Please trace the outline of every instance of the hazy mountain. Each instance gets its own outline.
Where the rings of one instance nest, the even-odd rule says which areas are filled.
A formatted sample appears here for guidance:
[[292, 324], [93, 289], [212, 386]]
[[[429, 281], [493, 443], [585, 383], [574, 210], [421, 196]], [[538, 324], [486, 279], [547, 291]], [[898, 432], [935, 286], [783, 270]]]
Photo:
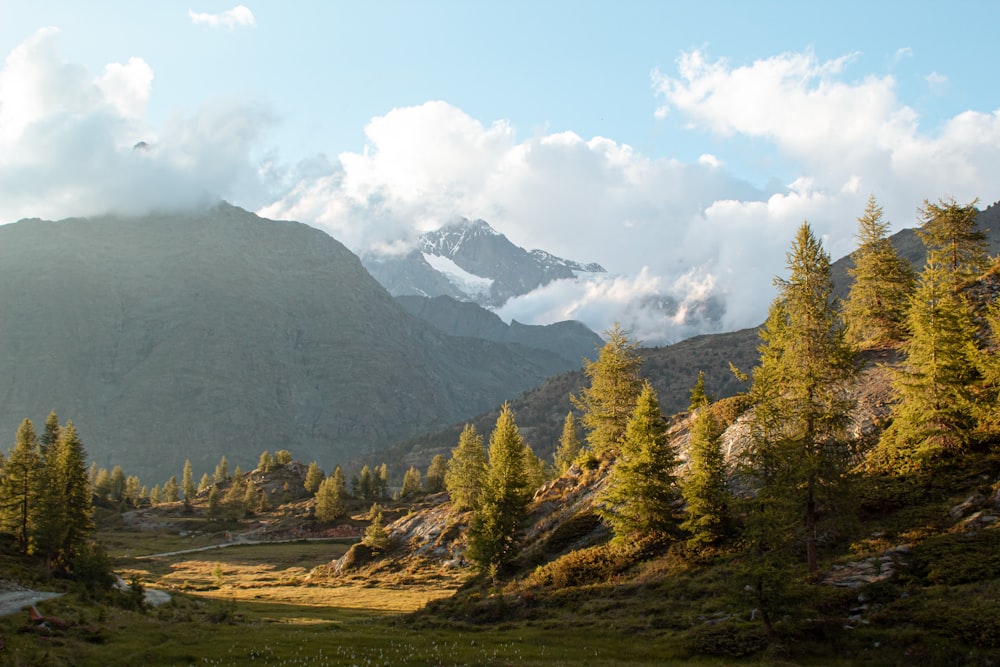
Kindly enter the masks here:
[[361, 259], [369, 271], [392, 295], [447, 296], [464, 301], [471, 301], [487, 307], [500, 307], [510, 298], [528, 293], [555, 280], [571, 278], [581, 273], [605, 272], [602, 266], [594, 263], [585, 264], [557, 257], [541, 250], [528, 251], [515, 245], [483, 220], [470, 221], [463, 218], [419, 237], [416, 249], [404, 255], [367, 254]]
[[528, 325], [513, 321], [508, 325], [496, 314], [474, 303], [460, 301], [448, 296], [440, 296], [432, 298], [411, 295], [395, 297], [397, 301], [410, 313], [432, 324], [441, 331], [450, 335], [480, 338], [497, 342], [513, 343], [546, 351], [565, 359], [570, 368], [580, 368], [584, 358], [593, 358], [603, 344], [603, 339], [580, 322], [567, 321], [544, 325]]
[[316, 459], [326, 468], [363, 452], [478, 414], [574, 365], [561, 357], [536, 348], [447, 335], [408, 313], [365, 271], [357, 257], [325, 233], [298, 223], [269, 221], [232, 206], [221, 205], [205, 212], [137, 218], [105, 217], [54, 222], [28, 220], [0, 227], [0, 436], [12, 444], [18, 422], [27, 416], [40, 425], [51, 408], [75, 423], [91, 456], [103, 466], [115, 463], [153, 483], [180, 472], [184, 458], [191, 458], [197, 471], [211, 470], [223, 453], [233, 466], [255, 464], [261, 450], [289, 449], [302, 461]]

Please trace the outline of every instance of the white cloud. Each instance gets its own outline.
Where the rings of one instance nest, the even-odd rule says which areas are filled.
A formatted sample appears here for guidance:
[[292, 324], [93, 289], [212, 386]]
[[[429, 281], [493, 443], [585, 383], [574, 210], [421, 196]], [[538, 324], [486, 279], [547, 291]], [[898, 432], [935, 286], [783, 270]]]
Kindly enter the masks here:
[[924, 77], [931, 92], [937, 95], [942, 95], [946, 92], [949, 81], [947, 77], [935, 71], [933, 71]]
[[243, 5], [239, 5], [226, 11], [214, 14], [208, 13], [200, 13], [189, 9], [188, 14], [193, 24], [198, 25], [206, 25], [212, 28], [226, 28], [231, 30], [243, 26], [253, 26], [255, 23], [255, 18], [250, 9]]
[[[207, 102], [193, 114], [177, 114], [159, 130], [143, 121], [154, 72], [141, 58], [131, 58], [125, 63], [109, 63], [99, 76], [64, 60], [57, 49], [58, 30], [45, 28], [11, 51], [0, 70], [0, 223], [27, 217], [54, 218], [110, 212], [139, 213], [154, 208], [180, 208], [239, 194], [259, 182], [249, 153], [271, 121], [270, 115], [258, 105], [235, 100]], [[132, 147], [140, 141], [148, 142], [148, 150], [138, 151]]]

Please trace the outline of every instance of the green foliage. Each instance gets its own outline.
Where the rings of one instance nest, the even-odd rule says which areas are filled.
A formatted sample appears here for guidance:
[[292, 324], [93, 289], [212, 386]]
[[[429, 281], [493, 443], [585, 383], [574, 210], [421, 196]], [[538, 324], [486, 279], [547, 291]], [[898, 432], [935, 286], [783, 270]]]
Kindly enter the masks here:
[[699, 371], [696, 383], [690, 392], [689, 411], [695, 411], [699, 408], [708, 405], [712, 402], [712, 398], [706, 393], [705, 386], [705, 378], [704, 371]]
[[28, 553], [38, 516], [37, 511], [39, 506], [45, 474], [42, 461], [39, 442], [31, 420], [25, 419], [18, 429], [14, 447], [9, 451], [4, 468], [4, 474], [0, 482], [0, 529], [15, 536], [20, 553]]
[[699, 404], [691, 403], [696, 412], [691, 431], [688, 474], [681, 486], [686, 508], [686, 517], [680, 528], [690, 533], [689, 546], [694, 547], [716, 544], [729, 532], [731, 525], [730, 509], [732, 504], [732, 498], [727, 488], [726, 467], [721, 438], [722, 431], [708, 402], [708, 398], [702, 390]]
[[964, 299], [951, 289], [949, 276], [940, 264], [930, 259], [920, 277], [920, 283], [912, 299], [907, 319], [912, 338], [906, 343], [907, 362], [896, 375], [895, 386], [899, 399], [893, 410], [893, 424], [885, 438], [892, 438], [900, 459], [898, 465], [902, 467], [925, 461], [941, 451], [960, 451], [968, 446], [976, 424], [972, 384], [977, 378], [975, 365], [978, 355], [970, 312]]
[[287, 450], [282, 449], [275, 452], [274, 458], [277, 465], [282, 466], [286, 465], [292, 462], [293, 460], [292, 454]]
[[445, 490], [445, 480], [448, 467], [446, 458], [442, 455], [438, 454], [432, 460], [424, 476], [424, 489], [426, 493], [431, 494], [438, 493]]
[[330, 522], [344, 515], [346, 511], [342, 493], [342, 488], [338, 488], [336, 477], [330, 477], [323, 480], [318, 487], [316, 494], [315, 517], [322, 522]]
[[264, 450], [259, 457], [257, 468], [261, 473], [268, 473], [276, 466], [276, 462], [272, 454], [268, 450]]
[[309, 494], [315, 495], [318, 490], [321, 483], [326, 476], [316, 461], [314, 461], [309, 464], [304, 482], [304, 487]]
[[505, 402], [490, 438], [488, 464], [481, 494], [475, 505], [468, 533], [469, 537], [467, 554], [481, 572], [495, 571], [507, 565], [515, 554], [516, 532], [525, 514], [530, 495], [524, 459], [525, 444], [519, 432], [510, 405]]
[[736, 658], [748, 657], [765, 649], [769, 639], [758, 623], [734, 621], [700, 623], [686, 633], [686, 643], [690, 651], [698, 655], [709, 655]]
[[483, 438], [471, 424], [466, 424], [459, 439], [457, 447], [452, 450], [452, 456], [448, 463], [448, 468], [445, 478], [445, 485], [456, 511], [471, 509], [476, 505], [486, 476], [486, 457], [483, 446]]
[[215, 520], [222, 517], [222, 513], [221, 496], [218, 485], [213, 485], [209, 493], [207, 509], [207, 516], [211, 519]]
[[639, 534], [651, 533], [668, 534], [676, 525], [672, 507], [678, 496], [674, 471], [678, 463], [677, 452], [668, 435], [666, 422], [661, 413], [655, 389], [646, 381], [637, 400], [631, 417], [628, 422], [618, 457], [610, 473], [607, 485], [599, 498], [598, 512], [611, 526], [617, 540], [624, 540]]
[[229, 474], [228, 463], [224, 454], [221, 458], [214, 471], [213, 480], [216, 483], [220, 483], [228, 480], [230, 476]]
[[617, 544], [606, 544], [572, 551], [547, 564], [540, 566], [530, 575], [529, 580], [532, 586], [541, 586], [557, 589], [603, 583], [608, 581], [631, 565], [631, 561], [625, 557]]
[[582, 447], [582, 443], [576, 418], [571, 410], [565, 418], [562, 432], [557, 449], [554, 455], [554, 466], [557, 474], [562, 474], [574, 463]]
[[626, 426], [642, 387], [640, 375], [641, 359], [637, 353], [638, 343], [629, 340], [628, 334], [616, 323], [613, 328], [605, 333], [608, 340], [601, 350], [596, 361], [586, 361], [584, 371], [590, 384], [582, 390], [579, 397], [571, 396], [572, 403], [581, 411], [583, 423], [587, 431], [587, 443], [591, 451], [599, 457], [617, 453], [625, 434]]
[[525, 444], [524, 449], [524, 460], [526, 484], [527, 489], [532, 493], [545, 484], [550, 477], [550, 472], [548, 467], [544, 461], [536, 455], [530, 445]]
[[189, 459], [184, 462], [182, 477], [182, 486], [184, 498], [189, 501], [193, 500], [197, 492], [197, 489], [194, 482], [193, 468]]
[[403, 481], [400, 494], [400, 498], [406, 499], [413, 498], [420, 495], [422, 489], [420, 472], [413, 466], [411, 466], [404, 474]]
[[859, 347], [875, 347], [900, 341], [906, 336], [905, 318], [910, 296], [914, 288], [915, 279], [911, 265], [898, 255], [888, 236], [890, 224], [882, 219], [883, 210], [872, 195], [869, 199], [864, 215], [858, 218], [859, 228], [858, 232], [859, 248], [853, 253], [854, 267], [847, 271], [854, 280], [843, 308], [848, 340]]
[[359, 475], [357, 488], [354, 493], [355, 496], [364, 500], [374, 500], [377, 496], [377, 489], [372, 472], [368, 465], [364, 465], [361, 470]]
[[336, 465], [331, 475], [331, 479], [333, 480], [333, 485], [338, 495], [342, 498], [346, 498], [347, 496], [346, 483], [341, 466]]
[[40, 438], [40, 446], [43, 457], [47, 457], [47, 453], [49, 449], [58, 442], [61, 431], [61, 427], [54, 409], [48, 416], [45, 423], [44, 431]]
[[988, 580], [1000, 579], [1000, 530], [993, 528], [975, 532], [951, 533], [934, 536], [920, 543], [914, 551], [913, 566], [913, 574], [931, 584], [951, 586]]
[[203, 491], [209, 488], [212, 483], [211, 479], [207, 473], [203, 473], [197, 488], [197, 492]]
[[175, 476], [171, 476], [164, 485], [163, 492], [165, 502], [177, 502], [180, 498], [177, 481]]
[[361, 543], [370, 548], [373, 553], [377, 553], [386, 550], [390, 543], [389, 536], [383, 525], [383, 512], [381, 507], [377, 503], [372, 505], [369, 513], [371, 517], [371, 522], [366, 529]]
[[927, 249], [927, 263], [939, 266], [948, 278], [948, 285], [955, 293], [964, 284], [982, 274], [989, 265], [986, 236], [976, 225], [977, 218], [976, 199], [965, 206], [958, 205], [953, 198], [933, 204], [926, 200], [920, 212], [923, 224], [916, 230]]
[[60, 499], [62, 504], [61, 516], [64, 522], [58, 554], [58, 559], [63, 568], [71, 570], [85, 545], [90, 542], [95, 531], [94, 511], [86, 466], [86, 451], [71, 420], [61, 430], [57, 446], [58, 454], [54, 469], [50, 469], [50, 479], [49, 494]]

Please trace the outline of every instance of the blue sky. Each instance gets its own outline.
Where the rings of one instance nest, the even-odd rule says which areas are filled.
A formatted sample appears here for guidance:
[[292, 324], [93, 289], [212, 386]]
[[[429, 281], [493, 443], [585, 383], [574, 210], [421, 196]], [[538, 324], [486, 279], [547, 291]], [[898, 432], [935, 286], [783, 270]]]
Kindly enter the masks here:
[[[665, 293], [693, 307], [708, 294], [728, 303], [720, 328], [754, 325], [762, 319], [794, 228], [807, 218], [835, 256], [848, 252], [867, 194], [875, 193], [895, 228], [914, 225], [922, 199], [1000, 200], [1000, 126], [995, 68], [1000, 5], [988, 2], [693, 3], [653, 2], [194, 2], [0, 2], [0, 220], [141, 211], [219, 196], [269, 217], [294, 218], [324, 229], [357, 252], [405, 248], [415, 234], [460, 216], [485, 218], [516, 243], [607, 266], [612, 274], [596, 282], [561, 284], [505, 307], [503, 315], [532, 323], [575, 317], [600, 331], [619, 319], [649, 343], [674, 340], [709, 326], [683, 310], [671, 320], [638, 304]], [[140, 139], [151, 146], [138, 157], [131, 147]]]

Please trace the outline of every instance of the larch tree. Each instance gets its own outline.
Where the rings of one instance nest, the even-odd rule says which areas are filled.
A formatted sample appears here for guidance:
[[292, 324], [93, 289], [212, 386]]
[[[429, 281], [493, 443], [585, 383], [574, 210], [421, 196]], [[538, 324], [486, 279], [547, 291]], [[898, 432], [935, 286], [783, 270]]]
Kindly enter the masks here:
[[316, 519], [322, 522], [329, 522], [338, 518], [344, 514], [346, 510], [341, 492], [338, 490], [336, 482], [333, 477], [328, 477], [321, 482], [317, 490], [316, 495], [315, 513]]
[[377, 553], [387, 549], [390, 543], [389, 535], [383, 524], [383, 511], [380, 505], [374, 503], [369, 512], [372, 521], [366, 529], [362, 542], [365, 546], [369, 547], [373, 553]]
[[572, 411], [569, 411], [565, 417], [562, 431], [554, 458], [554, 466], [557, 474], [562, 474], [573, 465], [582, 447], [582, 442], [577, 421]]
[[696, 548], [716, 544], [730, 531], [732, 499], [727, 487], [725, 454], [722, 449], [722, 431], [711, 407], [710, 400], [704, 389], [704, 373], [699, 373], [698, 382], [691, 393], [691, 410], [695, 413], [691, 429], [687, 476], [682, 480], [681, 489], [685, 504], [685, 519], [680, 527], [689, 533], [688, 545]]
[[483, 444], [483, 439], [472, 424], [466, 424], [460, 436], [457, 447], [452, 450], [452, 454], [445, 477], [445, 485], [450, 497], [455, 511], [472, 509], [476, 504], [484, 482], [486, 467], [486, 457]]
[[970, 310], [965, 299], [953, 290], [953, 277], [949, 269], [938, 264], [932, 255], [921, 275], [918, 287], [912, 298], [907, 320], [911, 335], [906, 344], [906, 362], [896, 375], [895, 387], [899, 399], [893, 410], [893, 422], [883, 435], [881, 448], [889, 463], [905, 467], [912, 464], [920, 465], [938, 453], [962, 451], [970, 442], [976, 425], [975, 384], [978, 379], [976, 335]]
[[920, 212], [922, 223], [916, 232], [927, 248], [928, 264], [932, 263], [950, 277], [950, 285], [955, 292], [968, 281], [981, 275], [989, 265], [988, 246], [985, 233], [977, 226], [978, 213], [976, 207], [977, 199], [963, 206], [950, 199], [931, 203], [926, 200]]
[[14, 447], [9, 451], [0, 485], [0, 523], [4, 531], [13, 535], [21, 553], [28, 553], [37, 518], [37, 511], [42, 491], [41, 486], [45, 480], [39, 442], [31, 420], [25, 419], [18, 428]]
[[195, 486], [193, 468], [189, 459], [186, 459], [182, 471], [182, 486], [184, 497], [186, 500], [190, 501], [194, 499], [197, 492], [197, 487]]
[[68, 421], [61, 431], [57, 448], [59, 453], [54, 470], [50, 475], [50, 480], [55, 483], [50, 489], [51, 493], [61, 498], [63, 505], [61, 513], [65, 523], [58, 555], [60, 563], [67, 569], [71, 569], [78, 558], [83, 554], [95, 531], [94, 512], [86, 465], [86, 451], [72, 421]]
[[883, 209], [871, 195], [863, 216], [858, 218], [858, 247], [853, 254], [854, 266], [847, 270], [853, 281], [843, 307], [848, 341], [861, 348], [877, 347], [898, 342], [906, 337], [906, 315], [910, 297], [915, 285], [914, 271], [908, 262], [900, 256], [889, 239], [889, 223], [883, 219]]
[[333, 470], [330, 477], [333, 481], [334, 487], [341, 498], [346, 498], [348, 494], [347, 493], [346, 482], [341, 465], [336, 465]]
[[325, 476], [317, 462], [313, 461], [309, 466], [303, 484], [306, 491], [312, 495], [315, 495], [319, 487]]
[[373, 492], [375, 498], [383, 498], [388, 497], [388, 466], [384, 461], [381, 465], [376, 467], [373, 473]]
[[167, 502], [176, 502], [180, 500], [179, 488], [177, 483], [176, 476], [171, 476], [165, 483], [163, 487], [164, 500]]
[[46, 457], [49, 448], [58, 442], [61, 428], [58, 418], [54, 410], [48, 415], [45, 423], [45, 427], [43, 433], [40, 437], [40, 445], [42, 456]]
[[374, 481], [374, 477], [372, 472], [368, 465], [364, 465], [361, 470], [359, 476], [358, 488], [356, 494], [360, 499], [367, 500], [372, 500], [376, 498], [377, 489]]
[[221, 458], [214, 471], [213, 477], [213, 481], [217, 483], [223, 482], [229, 479], [230, 476], [229, 471], [228, 464], [225, 454]]
[[600, 351], [596, 360], [585, 362], [584, 371], [590, 384], [581, 391], [579, 396], [570, 396], [575, 407], [581, 411], [583, 424], [587, 432], [586, 438], [589, 449], [596, 456], [601, 457], [616, 454], [625, 435], [625, 429], [642, 386], [640, 374], [641, 359], [637, 352], [638, 344], [630, 340], [627, 333], [616, 322], [612, 329], [605, 332], [607, 341]]
[[404, 474], [400, 495], [400, 499], [410, 499], [414, 498], [420, 494], [422, 490], [421, 477], [420, 473], [415, 466], [411, 466]]
[[434, 456], [426, 471], [423, 482], [425, 492], [429, 494], [439, 493], [445, 490], [445, 478], [447, 471], [447, 460], [443, 455], [439, 454]]
[[207, 472], [201, 476], [197, 489], [198, 493], [207, 489], [212, 485], [212, 481], [210, 477]]
[[819, 519], [843, 491], [849, 460], [845, 431], [853, 404], [847, 390], [856, 373], [855, 359], [838, 313], [830, 267], [830, 259], [808, 224], [803, 222], [788, 254], [789, 278], [775, 280], [779, 292], [765, 328], [760, 364], [755, 371], [751, 396], [755, 411], [759, 411], [755, 442], [748, 454], [765, 465], [776, 465], [779, 469], [758, 476], [760, 500], [764, 502], [774, 494], [790, 494], [795, 516], [801, 517], [808, 572], [817, 572]]
[[672, 507], [678, 496], [676, 485], [675, 470], [678, 464], [677, 452], [667, 433], [667, 425], [660, 408], [657, 395], [650, 383], [645, 381], [627, 425], [619, 454], [611, 470], [606, 487], [599, 497], [598, 513], [613, 529], [616, 540], [621, 541], [640, 535], [656, 534], [667, 535], [677, 524]]
[[525, 467], [525, 444], [516, 424], [510, 404], [504, 403], [490, 439], [486, 472], [480, 496], [475, 504], [468, 532], [468, 556], [482, 572], [497, 572], [510, 562], [515, 553], [516, 536], [519, 525], [525, 515], [530, 496]]

